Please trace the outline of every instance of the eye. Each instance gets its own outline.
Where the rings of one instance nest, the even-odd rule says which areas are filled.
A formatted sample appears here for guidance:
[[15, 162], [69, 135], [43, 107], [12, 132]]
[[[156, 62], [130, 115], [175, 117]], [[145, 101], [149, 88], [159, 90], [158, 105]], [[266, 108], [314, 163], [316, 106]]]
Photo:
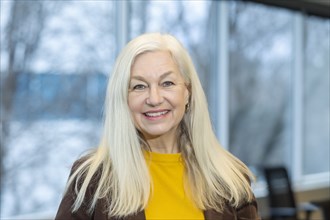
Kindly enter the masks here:
[[147, 87], [146, 86], [142, 84], [138, 84], [134, 86], [133, 89], [134, 90], [143, 90]]
[[162, 86], [165, 87], [169, 87], [174, 85], [174, 83], [170, 81], [166, 81], [162, 83]]

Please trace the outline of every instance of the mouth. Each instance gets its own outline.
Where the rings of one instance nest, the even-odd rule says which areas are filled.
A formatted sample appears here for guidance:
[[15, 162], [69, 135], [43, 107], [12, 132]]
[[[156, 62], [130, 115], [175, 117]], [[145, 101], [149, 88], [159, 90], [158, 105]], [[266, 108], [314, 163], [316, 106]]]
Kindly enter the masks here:
[[143, 113], [147, 118], [149, 118], [153, 119], [160, 118], [164, 116], [169, 112], [171, 111], [169, 110], [163, 110], [161, 111], [151, 111]]

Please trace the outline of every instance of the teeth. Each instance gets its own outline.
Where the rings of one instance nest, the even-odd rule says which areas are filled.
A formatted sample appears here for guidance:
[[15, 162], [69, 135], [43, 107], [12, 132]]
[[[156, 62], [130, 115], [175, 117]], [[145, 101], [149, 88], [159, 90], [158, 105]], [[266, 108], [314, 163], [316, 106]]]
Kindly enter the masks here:
[[166, 114], [168, 111], [162, 111], [164, 112], [158, 112], [150, 113], [146, 113], [144, 114], [150, 117], [158, 117], [158, 116]]

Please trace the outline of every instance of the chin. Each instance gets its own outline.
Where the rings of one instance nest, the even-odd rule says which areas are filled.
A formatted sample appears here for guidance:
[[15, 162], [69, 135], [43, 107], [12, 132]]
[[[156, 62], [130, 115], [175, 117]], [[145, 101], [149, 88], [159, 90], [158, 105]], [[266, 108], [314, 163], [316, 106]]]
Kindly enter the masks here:
[[166, 134], [166, 132], [158, 132], [154, 131], [150, 132], [146, 132], [144, 131], [143, 133], [145, 137], [147, 137], [154, 138], [159, 137]]
[[147, 130], [143, 130], [142, 132], [145, 137], [153, 138], [160, 137], [169, 133], [170, 133], [171, 130], [165, 130], [161, 129], [163, 130], [153, 129], [149, 129]]

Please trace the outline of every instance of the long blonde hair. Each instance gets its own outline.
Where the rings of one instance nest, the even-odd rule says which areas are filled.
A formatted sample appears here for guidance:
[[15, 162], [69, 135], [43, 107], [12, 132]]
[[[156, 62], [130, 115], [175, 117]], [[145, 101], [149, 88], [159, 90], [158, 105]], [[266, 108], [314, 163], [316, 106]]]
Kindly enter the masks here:
[[117, 58], [107, 89], [105, 109], [104, 130], [98, 149], [87, 157], [71, 175], [66, 187], [74, 185], [76, 196], [73, 211], [77, 211], [84, 201], [86, 193], [95, 176], [98, 176], [92, 199], [88, 204], [91, 213], [100, 198], [108, 201], [108, 215], [121, 217], [133, 214], [146, 208], [151, 191], [151, 180], [142, 149], [145, 145], [143, 139], [135, 127], [128, 105], [128, 87], [130, 79], [131, 67], [136, 57], [141, 54], [152, 51], [169, 51], [177, 65], [188, 86], [190, 94], [189, 108], [180, 124], [180, 131], [178, 139], [179, 145], [185, 165], [186, 182], [193, 193], [192, 198], [198, 207], [203, 210], [212, 209], [222, 212], [225, 201], [236, 207], [243, 202], [251, 201], [253, 197], [250, 187], [249, 179], [254, 177], [247, 167], [239, 160], [220, 146], [212, 128], [207, 106], [207, 101], [190, 56], [184, 47], [172, 35], [156, 33], [142, 35], [130, 41]]

